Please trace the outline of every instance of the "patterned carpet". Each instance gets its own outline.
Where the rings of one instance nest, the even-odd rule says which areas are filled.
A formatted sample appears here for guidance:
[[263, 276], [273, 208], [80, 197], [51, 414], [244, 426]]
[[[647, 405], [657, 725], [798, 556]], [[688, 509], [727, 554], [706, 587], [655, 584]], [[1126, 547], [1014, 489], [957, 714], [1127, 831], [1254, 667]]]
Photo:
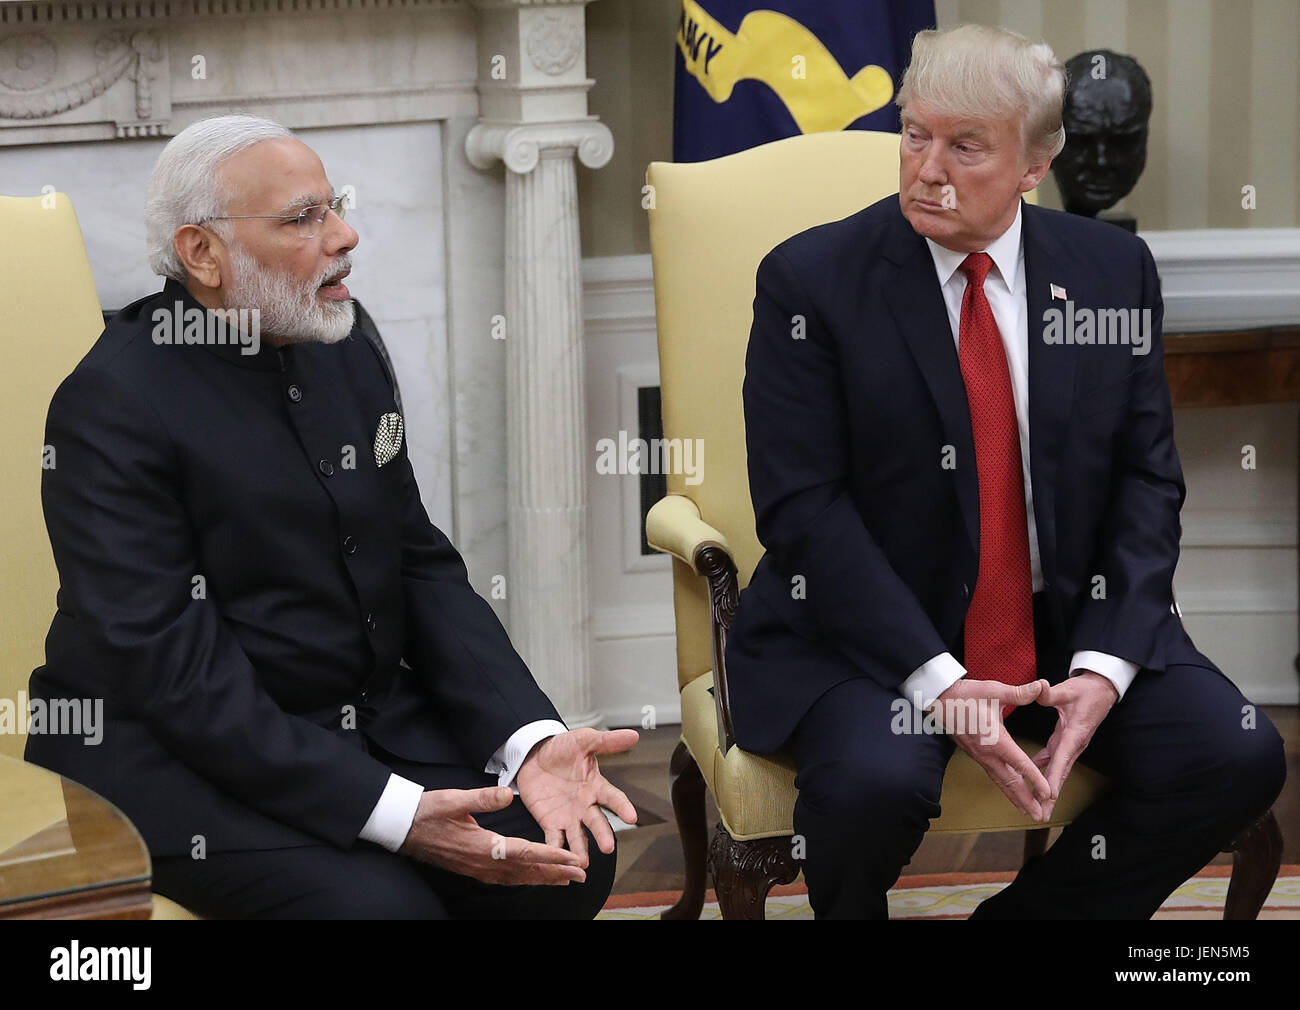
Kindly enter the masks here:
[[[943, 873], [901, 878], [903, 885], [890, 891], [888, 898], [891, 919], [965, 919], [979, 903], [1005, 886], [1016, 874], [1009, 872], [989, 873]], [[1221, 918], [1228, 885], [1228, 867], [1210, 867], [1178, 888], [1154, 918]], [[670, 891], [612, 896], [597, 918], [604, 920], [634, 920], [655, 919], [680, 896]], [[1259, 918], [1263, 919], [1300, 919], [1300, 865], [1284, 865]], [[798, 883], [775, 887], [766, 904], [766, 919], [809, 920], [813, 918], [804, 887]], [[708, 891], [701, 919], [722, 918], [712, 890]]]

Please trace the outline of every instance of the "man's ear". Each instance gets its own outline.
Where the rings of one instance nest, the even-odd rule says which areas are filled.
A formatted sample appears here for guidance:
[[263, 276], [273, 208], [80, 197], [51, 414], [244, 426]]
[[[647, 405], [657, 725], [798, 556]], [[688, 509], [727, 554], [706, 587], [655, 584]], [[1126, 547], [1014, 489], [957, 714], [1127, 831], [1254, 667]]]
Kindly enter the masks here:
[[1049, 159], [1037, 165], [1030, 165], [1022, 177], [1019, 186], [1019, 192], [1024, 193], [1037, 188], [1050, 168], [1053, 159]]
[[216, 289], [221, 287], [222, 281], [221, 261], [215, 248], [213, 234], [199, 225], [187, 224], [178, 228], [173, 239], [175, 251], [192, 279], [205, 287]]

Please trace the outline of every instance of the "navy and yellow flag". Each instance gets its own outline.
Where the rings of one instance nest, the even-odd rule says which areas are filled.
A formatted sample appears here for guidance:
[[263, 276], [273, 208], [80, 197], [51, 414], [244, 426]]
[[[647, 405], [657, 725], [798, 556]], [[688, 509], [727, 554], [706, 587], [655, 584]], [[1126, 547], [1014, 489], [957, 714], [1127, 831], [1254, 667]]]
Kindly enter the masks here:
[[912, 38], [918, 30], [935, 27], [934, 0], [682, 0], [677, 38], [674, 120], [674, 162], [708, 160], [796, 134], [848, 129], [899, 130], [899, 118], [893, 99], [910, 54]]

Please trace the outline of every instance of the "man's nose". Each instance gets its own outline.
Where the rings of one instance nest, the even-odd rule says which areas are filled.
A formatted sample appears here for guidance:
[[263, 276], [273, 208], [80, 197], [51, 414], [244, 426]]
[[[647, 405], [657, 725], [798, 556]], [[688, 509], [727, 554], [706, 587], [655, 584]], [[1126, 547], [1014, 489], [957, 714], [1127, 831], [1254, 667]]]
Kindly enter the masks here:
[[946, 170], [940, 155], [939, 146], [932, 142], [928, 148], [917, 175], [921, 181], [929, 185], [938, 185], [946, 182]]
[[328, 211], [322, 229], [323, 247], [324, 251], [331, 255], [348, 251], [355, 247], [359, 241], [359, 235], [356, 230], [334, 211]]

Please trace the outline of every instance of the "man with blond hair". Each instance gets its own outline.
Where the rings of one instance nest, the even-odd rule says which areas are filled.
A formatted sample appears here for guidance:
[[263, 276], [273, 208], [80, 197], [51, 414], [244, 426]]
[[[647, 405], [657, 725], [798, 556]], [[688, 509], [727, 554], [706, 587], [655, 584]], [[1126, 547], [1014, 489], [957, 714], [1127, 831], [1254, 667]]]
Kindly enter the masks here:
[[633, 822], [636, 810], [599, 772], [596, 758], [634, 745], [635, 731], [567, 730], [485, 601], [472, 590], [462, 558], [421, 505], [392, 379], [377, 346], [358, 327], [347, 279], [359, 239], [317, 155], [281, 125], [251, 116], [223, 116], [196, 122], [169, 141], [155, 166], [145, 210], [150, 262], [165, 288], [122, 309], [52, 398], [45, 441], [57, 451], [57, 467], [43, 472], [43, 507], [60, 579], [57, 609], [30, 693], [35, 699], [103, 698], [106, 724], [97, 747], [68, 736], [29, 736], [26, 757], [92, 787], [126, 812], [149, 844], [154, 889], [204, 916], [251, 918], [591, 918], [601, 907], [613, 881], [615, 840], [602, 806]]
[[[802, 837], [810, 901], [818, 917], [886, 917], [887, 893], [937, 815], [945, 767], [957, 746], [968, 752], [1016, 807], [1035, 820], [1047, 820], [1077, 759], [1109, 776], [1111, 785], [1002, 891], [979, 906], [974, 917], [1148, 918], [1168, 895], [1270, 806], [1285, 778], [1284, 750], [1275, 728], [1189, 640], [1171, 597], [1184, 490], [1161, 351], [1162, 300], [1156, 266], [1144, 242], [1112, 225], [1025, 204], [1062, 147], [1063, 68], [1048, 46], [998, 28], [919, 32], [902, 85], [899, 192], [843, 220], [812, 228], [779, 244], [759, 265], [744, 388], [750, 484], [764, 556], [742, 596], [726, 653], [737, 742], [748, 751], [791, 753], [797, 766], [794, 830]], [[1032, 759], [1016, 744], [1013, 732], [1046, 742]], [[970, 703], [987, 718], [951, 720]], [[790, 339], [795, 316], [807, 320], [802, 339]]]

